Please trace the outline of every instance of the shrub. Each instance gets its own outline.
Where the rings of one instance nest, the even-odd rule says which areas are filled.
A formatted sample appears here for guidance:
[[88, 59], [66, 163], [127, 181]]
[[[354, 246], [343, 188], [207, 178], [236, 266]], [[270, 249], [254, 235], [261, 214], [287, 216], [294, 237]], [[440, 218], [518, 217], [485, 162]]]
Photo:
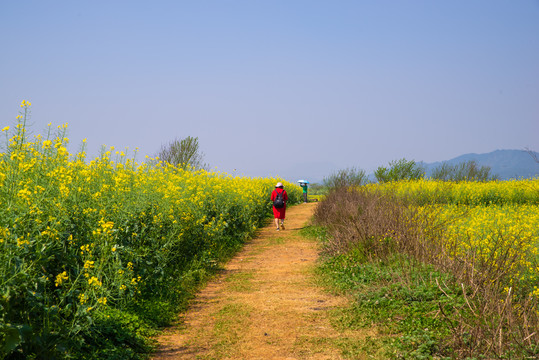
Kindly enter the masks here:
[[364, 170], [358, 169], [353, 167], [351, 168], [341, 169], [334, 173], [323, 179], [323, 186], [329, 191], [341, 188], [348, 187], [360, 186], [365, 184], [368, 182], [367, 177]]
[[487, 181], [496, 180], [500, 177], [491, 174], [491, 168], [488, 166], [479, 166], [474, 160], [453, 165], [451, 165], [445, 162], [433, 170], [433, 171], [430, 177], [435, 180], [450, 181]]
[[425, 172], [423, 168], [413, 160], [409, 161], [403, 158], [403, 159], [392, 161], [389, 164], [389, 168], [381, 166], [377, 168], [374, 174], [379, 183], [386, 182], [404, 180], [412, 180], [419, 179], [423, 178]]
[[191, 168], [196, 170], [201, 169], [209, 170], [209, 165], [204, 163], [204, 154], [201, 152], [199, 143], [197, 137], [188, 136], [188, 137], [181, 139], [176, 139], [165, 145], [162, 145], [157, 157], [165, 162], [181, 168]]

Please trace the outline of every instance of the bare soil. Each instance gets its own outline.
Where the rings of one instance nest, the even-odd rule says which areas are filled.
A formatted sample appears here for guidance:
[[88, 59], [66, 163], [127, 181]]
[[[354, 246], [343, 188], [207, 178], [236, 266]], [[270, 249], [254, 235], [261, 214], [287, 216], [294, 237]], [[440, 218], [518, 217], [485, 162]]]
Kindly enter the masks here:
[[177, 324], [166, 330], [158, 339], [160, 345], [153, 360], [191, 359], [344, 359], [337, 345], [342, 338], [362, 338], [373, 334], [347, 330], [345, 335], [331, 325], [328, 314], [333, 309], [347, 306], [348, 299], [327, 293], [314, 282], [313, 270], [319, 254], [316, 241], [301, 237], [298, 232], [310, 219], [317, 203], [309, 203], [287, 208], [286, 230], [276, 231], [272, 223], [261, 230], [258, 236], [247, 244], [242, 251], [226, 265], [222, 273], [198, 294], [187, 312], [181, 315]]

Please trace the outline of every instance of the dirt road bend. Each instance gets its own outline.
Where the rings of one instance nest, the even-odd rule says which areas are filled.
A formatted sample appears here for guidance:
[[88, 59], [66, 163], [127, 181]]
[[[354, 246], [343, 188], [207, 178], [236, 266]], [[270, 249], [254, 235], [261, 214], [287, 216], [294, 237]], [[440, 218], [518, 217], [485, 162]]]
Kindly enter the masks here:
[[335, 345], [342, 334], [333, 328], [328, 319], [328, 311], [337, 306], [345, 306], [347, 302], [345, 298], [334, 296], [325, 292], [314, 283], [312, 270], [318, 257], [318, 250], [316, 241], [301, 237], [298, 232], [310, 219], [317, 203], [309, 203], [287, 208], [286, 230], [277, 232], [272, 224], [261, 230], [258, 236], [247, 244], [242, 251], [226, 265], [224, 272], [198, 294], [187, 313], [181, 315], [177, 325], [170, 328], [158, 338], [160, 346], [153, 360], [188, 359], [343, 359]]

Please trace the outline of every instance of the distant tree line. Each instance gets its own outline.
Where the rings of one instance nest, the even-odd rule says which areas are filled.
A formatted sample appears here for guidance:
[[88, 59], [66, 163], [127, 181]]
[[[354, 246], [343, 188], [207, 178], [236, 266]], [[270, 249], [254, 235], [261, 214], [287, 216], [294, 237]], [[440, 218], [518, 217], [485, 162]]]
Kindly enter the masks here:
[[[444, 181], [487, 181], [500, 179], [497, 175], [491, 174], [491, 168], [488, 166], [480, 166], [473, 160], [452, 165], [445, 162], [433, 170], [428, 179]], [[417, 163], [413, 160], [407, 160], [405, 158], [389, 162], [388, 166], [379, 166], [374, 173], [377, 182], [381, 183], [393, 181], [422, 179], [426, 177], [425, 170], [421, 164]], [[344, 187], [366, 185], [369, 180], [364, 170], [353, 167], [339, 170], [324, 178], [321, 187], [329, 190]]]
[[[198, 137], [188, 136], [182, 139], [177, 138], [168, 143], [162, 145], [158, 155], [159, 159], [172, 165], [196, 170], [201, 169], [209, 170], [209, 165], [204, 162], [204, 155], [200, 148]], [[492, 174], [490, 166], [479, 166], [476, 161], [471, 160], [453, 165], [445, 162], [433, 170], [429, 177], [430, 179], [444, 181], [483, 181], [498, 180], [499, 176]], [[388, 166], [379, 166], [374, 173], [375, 180], [380, 183], [393, 181], [421, 179], [426, 177], [424, 167], [419, 163], [403, 158], [389, 162]], [[322, 184], [312, 184], [311, 189], [317, 192], [324, 192], [328, 190], [345, 187], [366, 185], [370, 181], [364, 170], [354, 167], [339, 170], [324, 178]], [[528, 151], [538, 163], [539, 161], [534, 152]]]
[[499, 176], [491, 174], [491, 168], [488, 166], [480, 166], [474, 161], [467, 161], [469, 162], [464, 162], [453, 165], [447, 163], [443, 163], [432, 171], [430, 178], [445, 181], [480, 181], [499, 180]]

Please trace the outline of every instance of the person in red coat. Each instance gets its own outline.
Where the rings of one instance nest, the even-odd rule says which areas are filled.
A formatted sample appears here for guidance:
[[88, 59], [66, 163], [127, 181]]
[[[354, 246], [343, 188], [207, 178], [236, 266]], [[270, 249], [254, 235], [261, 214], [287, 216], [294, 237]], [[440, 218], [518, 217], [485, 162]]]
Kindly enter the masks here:
[[[286, 209], [286, 201], [289, 199], [282, 183], [278, 182], [275, 187], [271, 195], [271, 200], [273, 203], [273, 209], [275, 225], [278, 232], [279, 230], [279, 219], [281, 224], [280, 228], [284, 230], [285, 229], [284, 224], [285, 215]], [[282, 206], [279, 206], [279, 200], [282, 199]]]

